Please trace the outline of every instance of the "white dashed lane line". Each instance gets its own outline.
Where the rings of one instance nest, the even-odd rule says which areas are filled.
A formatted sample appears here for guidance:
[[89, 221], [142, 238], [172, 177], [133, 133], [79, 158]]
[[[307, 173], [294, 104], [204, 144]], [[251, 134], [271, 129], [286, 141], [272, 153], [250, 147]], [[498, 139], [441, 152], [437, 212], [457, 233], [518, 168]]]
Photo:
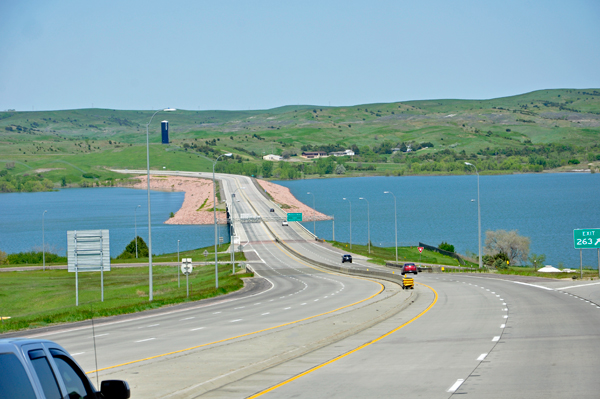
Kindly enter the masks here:
[[479, 361], [480, 361], [484, 360], [487, 355], [487, 353], [483, 353], [485, 354], [481, 354], [477, 359]]
[[495, 336], [494, 338], [493, 336], [492, 342], [495, 342], [499, 341], [500, 337], [501, 336]]
[[84, 352], [77, 352], [79, 353], [74, 353], [70, 355], [72, 356], [76, 356], [86, 353]]
[[237, 319], [229, 321], [232, 323], [235, 322], [241, 321], [244, 319]]
[[267, 312], [262, 314], [261, 313], [261, 317], [263, 315], [267, 315], [271, 313], [269, 312]]
[[191, 320], [189, 319], [193, 319], [196, 317], [186, 317], [188, 318], [180, 319], [180, 321]]
[[292, 309], [290, 308], [292, 307], [288, 307], [284, 308], [284, 310]]
[[149, 338], [148, 339], [138, 340], [140, 341], [136, 341], [134, 342], [139, 343], [149, 341], [156, 339], [157, 338]]
[[206, 328], [204, 327], [200, 327], [198, 328], [190, 329], [190, 331], [195, 331], [200, 330]]
[[219, 312], [215, 312], [212, 314], [219, 314], [223, 312], [220, 311]]

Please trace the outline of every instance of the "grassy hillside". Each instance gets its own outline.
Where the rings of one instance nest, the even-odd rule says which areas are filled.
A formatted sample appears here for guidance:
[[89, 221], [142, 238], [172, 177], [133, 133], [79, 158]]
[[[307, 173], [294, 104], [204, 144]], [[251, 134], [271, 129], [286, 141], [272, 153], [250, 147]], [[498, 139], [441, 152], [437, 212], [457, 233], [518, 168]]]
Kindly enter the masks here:
[[[596, 165], [600, 154], [598, 135], [600, 131], [600, 89], [562, 89], [540, 91], [509, 97], [487, 100], [433, 100], [359, 105], [348, 107], [289, 106], [268, 110], [246, 111], [179, 111], [156, 114], [151, 126], [151, 164], [153, 169], [189, 170], [211, 170], [212, 162], [208, 160], [225, 151], [233, 152], [238, 158], [220, 163], [223, 171], [235, 171], [250, 174], [267, 174], [261, 167], [263, 154], [273, 153], [291, 156], [293, 172], [286, 172], [288, 165], [276, 165], [271, 173], [284, 178], [330, 173], [308, 161], [292, 156], [306, 149], [356, 148], [359, 153], [352, 159], [335, 159], [349, 174], [368, 173], [465, 173], [460, 167], [465, 159], [475, 163], [484, 171], [530, 171]], [[108, 168], [145, 168], [146, 125], [154, 111], [127, 111], [100, 109], [75, 110], [27, 112], [0, 112], [0, 170], [7, 165], [9, 175], [40, 175], [58, 184], [108, 184], [118, 176]], [[171, 145], [160, 145], [160, 122], [169, 119]], [[392, 153], [391, 149], [403, 145], [419, 151]]]

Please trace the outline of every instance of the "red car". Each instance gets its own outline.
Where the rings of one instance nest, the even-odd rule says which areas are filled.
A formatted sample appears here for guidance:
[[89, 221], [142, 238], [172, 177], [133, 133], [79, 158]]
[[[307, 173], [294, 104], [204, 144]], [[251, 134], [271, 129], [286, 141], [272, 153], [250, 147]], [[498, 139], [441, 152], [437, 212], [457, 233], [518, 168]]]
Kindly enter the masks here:
[[404, 275], [407, 273], [414, 273], [415, 275], [418, 273], [417, 266], [413, 263], [405, 263], [402, 267], [402, 269], [401, 274]]

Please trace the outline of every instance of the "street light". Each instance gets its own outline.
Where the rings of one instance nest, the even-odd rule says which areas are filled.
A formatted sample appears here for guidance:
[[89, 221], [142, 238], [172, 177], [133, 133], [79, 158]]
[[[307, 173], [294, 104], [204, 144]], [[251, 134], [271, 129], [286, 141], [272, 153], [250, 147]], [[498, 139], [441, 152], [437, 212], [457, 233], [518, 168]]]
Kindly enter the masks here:
[[474, 164], [465, 161], [465, 165], [472, 166], [475, 168], [477, 176], [477, 187], [478, 195], [477, 199], [478, 209], [478, 245], [479, 267], [481, 270], [482, 266], [481, 243], [481, 224], [480, 209], [479, 180], [479, 176], [477, 168]]
[[316, 223], [315, 218], [315, 197], [313, 193], [309, 192], [306, 193], [313, 196], [313, 233], [316, 237]]
[[152, 247], [151, 224], [151, 213], [150, 190], [150, 173], [149, 150], [149, 126], [153, 118], [158, 112], [162, 111], [169, 112], [177, 110], [173, 108], [166, 108], [164, 109], [160, 109], [155, 112], [154, 113], [146, 126], [147, 140], [147, 186], [148, 208], [148, 239], [149, 261], [149, 301], [153, 301], [153, 285], [152, 262]]
[[43, 271], [45, 271], [45, 239], [44, 220], [44, 216], [47, 211], [48, 210], [44, 210], [42, 217], [42, 222], [43, 240], [43, 244], [42, 248], [43, 252]]
[[369, 201], [362, 197], [360, 197], [359, 200], [364, 200], [367, 202], [368, 218], [367, 227], [368, 225], [368, 253], [370, 253], [370, 233], [369, 208]]
[[349, 202], [350, 208], [349, 206], [350, 212], [350, 249], [352, 249], [352, 234], [351, 217], [351, 201], [346, 198], [343, 198], [343, 200], [347, 200]]
[[134, 229], [135, 233], [136, 257], [137, 260], [138, 256], [138, 246], [137, 233], [137, 229], [136, 214], [137, 208], [141, 207], [141, 205], [137, 205], [134, 210]]
[[[235, 230], [234, 223], [234, 214], [233, 214], [235, 207], [235, 200], [234, 200], [236, 192], [240, 189], [244, 190], [246, 188], [244, 187], [238, 187], [232, 194], [231, 216], [231, 232], [234, 233], [234, 228]], [[231, 251], [232, 273], [235, 274], [235, 245], [233, 237], [234, 237], [232, 233], [231, 236], [230, 243]]]
[[178, 287], [180, 287], [180, 274], [178, 268], [179, 270], [180, 254], [180, 248], [179, 243], [180, 245], [180, 240], [177, 240], [177, 247], [178, 259], [176, 268], [177, 272], [178, 280]]
[[396, 260], [396, 264], [398, 264], [398, 254], [397, 235], [397, 215], [396, 198], [394, 194], [389, 191], [384, 191], [385, 194], [391, 194], [394, 198], [394, 204], [395, 204], [394, 208], [395, 212], [394, 211], [395, 217], [395, 244]]
[[223, 156], [231, 157], [233, 155], [230, 153], [226, 153], [218, 156], [216, 160], [213, 163], [213, 202], [214, 220], [214, 224], [215, 240], [214, 244], [215, 254], [215, 285], [218, 289], [218, 270], [217, 249], [217, 244], [218, 234], [217, 229], [216, 206], [217, 206], [216, 199], [216, 189], [215, 170], [215, 166], [219, 159]]

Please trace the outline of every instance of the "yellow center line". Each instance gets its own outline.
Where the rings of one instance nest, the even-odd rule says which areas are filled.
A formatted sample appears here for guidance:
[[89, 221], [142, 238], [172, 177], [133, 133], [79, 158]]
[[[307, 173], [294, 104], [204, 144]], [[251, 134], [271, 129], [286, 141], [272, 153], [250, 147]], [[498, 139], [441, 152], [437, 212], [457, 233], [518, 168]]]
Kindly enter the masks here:
[[412, 319], [390, 331], [354, 349], [328, 361], [312, 368], [306, 371], [288, 379], [276, 385], [255, 394], [247, 398], [248, 399], [256, 398], [274, 390], [311, 373], [319, 369], [335, 362], [377, 342], [385, 338], [406, 326], [417, 320], [431, 309], [436, 303], [438, 299], [438, 293], [431, 287], [421, 283], [417, 283], [432, 290], [435, 296], [431, 304], [422, 312]]
[[[348, 276], [346, 277], [361, 279], [373, 282], [379, 284], [380, 288], [378, 292], [366, 298], [356, 302], [340, 307], [336, 309], [290, 322], [252, 332], [231, 337], [179, 350], [153, 356], [135, 360], [87, 372], [86, 374], [90, 374], [111, 369], [155, 359], [171, 355], [185, 352], [212, 345], [232, 340], [239, 338], [257, 334], [263, 332], [272, 330], [294, 324], [311, 319], [336, 312], [343, 309], [356, 305], [369, 300], [378, 295], [384, 290], [384, 286], [380, 283], [375, 281], [353, 276]], [[293, 258], [278, 246], [277, 247], [289, 257], [315, 270], [330, 274], [334, 274], [314, 267], [298, 260]]]

